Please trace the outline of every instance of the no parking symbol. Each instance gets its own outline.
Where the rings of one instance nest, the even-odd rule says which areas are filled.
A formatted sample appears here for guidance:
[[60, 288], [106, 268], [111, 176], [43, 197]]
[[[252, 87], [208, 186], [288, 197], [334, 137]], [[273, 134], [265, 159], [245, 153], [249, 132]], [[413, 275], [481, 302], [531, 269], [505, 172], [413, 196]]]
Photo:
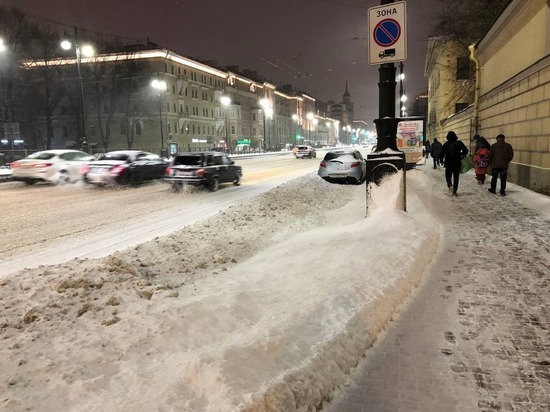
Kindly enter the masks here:
[[389, 47], [395, 44], [399, 39], [401, 35], [401, 26], [396, 20], [392, 19], [384, 19], [378, 23], [375, 27], [373, 34], [374, 39], [377, 44], [382, 47]]

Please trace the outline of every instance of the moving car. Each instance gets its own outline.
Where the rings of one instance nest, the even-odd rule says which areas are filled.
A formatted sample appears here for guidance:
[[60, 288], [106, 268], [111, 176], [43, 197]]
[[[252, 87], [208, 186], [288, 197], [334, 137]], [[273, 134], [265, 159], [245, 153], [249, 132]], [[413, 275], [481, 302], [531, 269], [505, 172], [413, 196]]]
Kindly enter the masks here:
[[306, 158], [304, 157], [312, 158], [316, 158], [316, 151], [313, 147], [301, 145], [297, 147], [297, 150], [295, 155], [297, 159], [300, 158]]
[[89, 162], [96, 160], [93, 156], [85, 152], [74, 150], [47, 150], [33, 153], [25, 158], [11, 163], [12, 180], [17, 181], [21, 181], [27, 184], [31, 185], [37, 182], [45, 182], [57, 184], [62, 184], [74, 182], [81, 180], [83, 175], [83, 167], [87, 166]]
[[366, 177], [366, 161], [358, 150], [352, 149], [342, 149], [328, 151], [320, 164], [318, 171], [318, 175], [326, 181], [331, 183], [352, 184], [362, 184]]
[[135, 150], [121, 150], [117, 151], [112, 151], [104, 154], [96, 161], [87, 166], [84, 171], [84, 181], [89, 184], [102, 185], [116, 184], [127, 185], [135, 187], [146, 181], [159, 180], [164, 176], [168, 162], [164, 160], [159, 156], [153, 153]]
[[166, 171], [165, 181], [169, 182], [172, 186], [173, 190], [178, 191], [182, 189], [184, 184], [207, 187], [211, 191], [217, 191], [221, 183], [232, 183], [236, 186], [241, 185], [242, 173], [242, 168], [234, 163], [225, 153], [213, 152], [190, 152], [188, 153], [176, 154]]
[[6, 166], [0, 166], [0, 181], [3, 180], [7, 180], [11, 179], [12, 172], [10, 168]]

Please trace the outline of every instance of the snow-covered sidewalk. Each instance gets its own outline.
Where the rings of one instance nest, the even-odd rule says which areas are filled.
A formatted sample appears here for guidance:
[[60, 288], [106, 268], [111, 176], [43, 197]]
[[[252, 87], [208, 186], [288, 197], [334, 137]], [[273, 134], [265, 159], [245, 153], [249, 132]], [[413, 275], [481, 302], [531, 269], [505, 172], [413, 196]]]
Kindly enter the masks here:
[[214, 411], [307, 410], [321, 405], [344, 380], [346, 373], [354, 367], [411, 291], [420, 282], [438, 246], [442, 229], [433, 207], [440, 195], [425, 197], [430, 190], [421, 171], [407, 173], [407, 214], [398, 207], [400, 176], [395, 176], [373, 191], [369, 217], [365, 220], [365, 187], [329, 185], [312, 173], [184, 230], [103, 259], [70, 261], [64, 264], [23, 271], [0, 281], [0, 297], [4, 305], [1, 317], [1, 344], [0, 397], [6, 410], [36, 409], [41, 411], [58, 410], [151, 410]]
[[443, 230], [439, 249], [421, 285], [365, 357], [344, 386], [335, 395], [335, 399], [322, 408], [332, 412], [388, 411], [493, 411], [550, 411], [549, 337], [550, 313], [550, 198], [511, 184], [505, 198], [487, 192], [488, 184], [478, 185], [472, 172], [462, 176], [457, 198], [449, 197], [446, 192], [443, 171], [420, 166], [420, 171], [425, 174], [425, 185], [416, 192], [424, 198], [433, 199], [433, 216], [442, 222]]

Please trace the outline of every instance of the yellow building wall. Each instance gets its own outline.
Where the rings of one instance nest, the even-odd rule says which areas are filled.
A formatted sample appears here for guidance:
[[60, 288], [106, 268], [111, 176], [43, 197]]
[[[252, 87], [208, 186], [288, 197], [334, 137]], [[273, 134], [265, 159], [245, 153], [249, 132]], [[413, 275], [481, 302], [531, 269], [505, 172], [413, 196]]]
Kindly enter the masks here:
[[511, 23], [495, 34], [495, 38], [487, 48], [478, 52], [478, 58], [482, 66], [481, 71], [481, 95], [485, 94], [515, 75], [533, 64], [548, 53], [548, 21], [549, 7], [544, 4], [544, 0], [525, 1]]

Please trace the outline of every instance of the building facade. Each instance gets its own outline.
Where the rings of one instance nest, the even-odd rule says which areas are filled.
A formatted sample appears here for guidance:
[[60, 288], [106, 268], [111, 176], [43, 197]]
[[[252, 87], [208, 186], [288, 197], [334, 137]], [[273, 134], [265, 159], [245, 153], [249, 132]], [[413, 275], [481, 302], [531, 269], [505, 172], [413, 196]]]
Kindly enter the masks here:
[[[132, 148], [168, 155], [176, 151], [198, 151], [219, 147], [232, 153], [238, 144], [250, 150], [282, 150], [303, 143], [315, 145], [337, 143], [339, 134], [334, 121], [316, 108], [320, 102], [308, 95], [301, 93], [284, 93], [268, 82], [260, 82], [231, 71], [224, 71], [164, 49], [154, 49], [124, 53], [106, 54], [83, 58], [78, 62], [74, 59], [62, 58], [46, 62], [28, 62], [24, 65], [29, 73], [52, 68], [57, 77], [62, 73], [69, 74], [68, 84], [77, 90], [77, 80], [81, 80], [84, 107], [81, 114], [75, 107], [76, 97], [68, 94], [55, 109], [52, 122], [48, 126], [44, 120], [37, 122], [36, 127], [43, 136], [50, 126], [53, 137], [51, 147], [82, 147], [93, 153]], [[82, 69], [80, 79], [74, 78], [75, 66], [80, 63]], [[84, 130], [77, 125], [83, 117]]]
[[[468, 107], [450, 116], [444, 109], [446, 105], [436, 99], [429, 101], [429, 115], [436, 113], [430, 132], [432, 137], [442, 137], [450, 130], [455, 130], [463, 140], [469, 141], [476, 132], [494, 143], [496, 135], [503, 133], [514, 148], [515, 155], [509, 169], [509, 181], [550, 196], [550, 5], [544, 0], [521, 1], [512, 0], [482, 39], [469, 48], [470, 57], [475, 66], [476, 80], [473, 99]], [[426, 71], [430, 87], [437, 82], [440, 75], [433, 65], [428, 64], [433, 57], [428, 53]]]

